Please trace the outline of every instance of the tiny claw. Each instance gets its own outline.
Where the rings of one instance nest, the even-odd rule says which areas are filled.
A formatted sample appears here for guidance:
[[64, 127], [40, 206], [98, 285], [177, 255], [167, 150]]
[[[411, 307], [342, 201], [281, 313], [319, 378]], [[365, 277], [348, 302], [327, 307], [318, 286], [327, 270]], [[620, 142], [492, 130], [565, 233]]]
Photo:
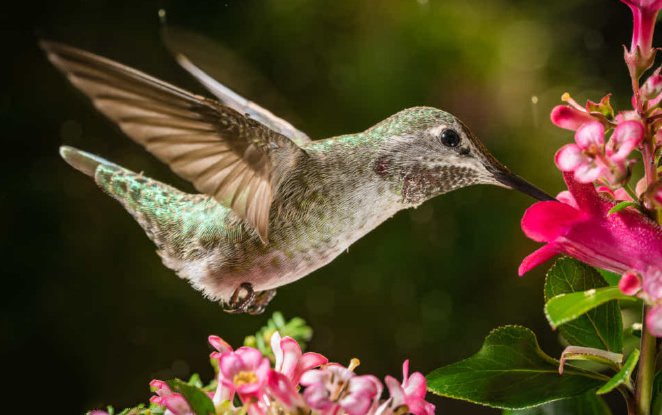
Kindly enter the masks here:
[[[249, 311], [249, 307], [254, 304], [256, 295], [255, 291], [254, 291], [251, 283], [242, 283], [233, 293], [230, 299], [227, 303], [222, 303], [225, 312], [235, 314], [246, 313]], [[242, 296], [242, 291], [246, 293]]]
[[251, 315], [258, 315], [263, 313], [270, 302], [274, 298], [276, 294], [276, 289], [272, 289], [258, 292], [252, 304], [249, 305], [247, 309], [247, 313]]

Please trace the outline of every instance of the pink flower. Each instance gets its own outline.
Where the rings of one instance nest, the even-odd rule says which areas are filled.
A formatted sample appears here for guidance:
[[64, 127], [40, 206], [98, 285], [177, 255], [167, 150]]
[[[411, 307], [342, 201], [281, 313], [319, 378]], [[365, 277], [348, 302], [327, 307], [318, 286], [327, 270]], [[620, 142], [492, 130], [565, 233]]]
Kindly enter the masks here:
[[576, 258], [590, 265], [620, 273], [634, 271], [643, 275], [645, 284], [647, 274], [659, 269], [662, 265], [662, 230], [658, 225], [635, 210], [627, 209], [611, 214], [607, 212], [614, 206], [614, 202], [600, 196], [592, 184], [583, 184], [576, 181], [571, 174], [565, 173], [564, 178], [570, 192], [575, 200], [576, 206], [554, 201], [538, 202], [528, 208], [522, 219], [521, 226], [525, 234], [533, 240], [547, 244], [525, 258], [519, 268], [519, 275], [523, 275], [531, 269], [559, 254], [565, 254]]
[[640, 92], [641, 96], [647, 100], [649, 109], [658, 105], [662, 99], [662, 77], [660, 74], [662, 67], [660, 67], [648, 78], [640, 88]]
[[408, 375], [409, 369], [409, 362], [407, 359], [403, 364], [403, 381], [401, 385], [394, 377], [386, 376], [385, 382], [390, 393], [391, 407], [396, 408], [402, 405], [407, 405], [409, 413], [416, 415], [434, 415], [435, 406], [425, 400], [426, 390], [426, 381], [424, 376], [419, 372], [415, 372], [410, 376]]
[[633, 33], [630, 50], [625, 52], [625, 58], [632, 75], [639, 77], [641, 73], [651, 66], [653, 62], [655, 52], [652, 46], [654, 28], [657, 15], [662, 6], [662, 0], [620, 0], [631, 8], [633, 16]]
[[[219, 369], [218, 378], [218, 383], [217, 388], [212, 399], [213, 403], [217, 405], [225, 401], [232, 402], [234, 395], [234, 386], [228, 386], [223, 380], [223, 374]], [[219, 360], [219, 367], [220, 365], [220, 358], [224, 353], [233, 351], [232, 347], [219, 336], [209, 335], [208, 341], [212, 347], [216, 350], [210, 354], [211, 358]]]
[[297, 384], [303, 372], [328, 363], [328, 359], [320, 354], [310, 352], [303, 354], [299, 345], [293, 338], [289, 337], [281, 338], [279, 332], [274, 332], [271, 338], [271, 345], [275, 358], [275, 370], [284, 374], [292, 383]]
[[601, 123], [595, 121], [581, 125], [575, 135], [575, 143], [563, 146], [555, 155], [555, 163], [560, 170], [566, 172], [574, 172], [575, 179], [583, 183], [589, 183], [602, 178], [613, 184], [620, 182], [626, 176], [628, 163], [627, 156], [643, 141], [644, 131], [643, 125], [637, 121], [624, 121], [617, 126], [609, 142], [605, 146], [605, 126]]
[[194, 415], [189, 405], [185, 399], [181, 394], [173, 392], [167, 384], [166, 382], [159, 380], [152, 380], [150, 383], [150, 387], [155, 394], [157, 395], [150, 398], [150, 402], [166, 408], [164, 415]]
[[219, 377], [222, 384], [230, 390], [236, 391], [244, 403], [252, 398], [258, 398], [262, 393], [268, 378], [270, 367], [269, 360], [263, 356], [259, 350], [249, 347], [242, 347], [234, 351], [227, 351], [221, 354], [219, 358]]
[[551, 121], [558, 127], [570, 130], [576, 130], [583, 124], [596, 121], [592, 116], [585, 111], [573, 107], [569, 105], [559, 105], [554, 107], [550, 115]]
[[365, 415], [375, 406], [383, 388], [378, 379], [371, 375], [357, 376], [347, 368], [337, 364], [330, 364], [321, 369], [310, 370], [302, 374], [300, 384], [306, 387], [303, 394], [305, 402], [314, 410], [319, 411], [322, 415], [335, 414], [341, 409], [349, 415]]
[[270, 370], [268, 377], [267, 387], [271, 396], [279, 402], [288, 412], [297, 413], [297, 408], [305, 408], [305, 404], [295, 385], [291, 381], [285, 374], [278, 372], [274, 370]]

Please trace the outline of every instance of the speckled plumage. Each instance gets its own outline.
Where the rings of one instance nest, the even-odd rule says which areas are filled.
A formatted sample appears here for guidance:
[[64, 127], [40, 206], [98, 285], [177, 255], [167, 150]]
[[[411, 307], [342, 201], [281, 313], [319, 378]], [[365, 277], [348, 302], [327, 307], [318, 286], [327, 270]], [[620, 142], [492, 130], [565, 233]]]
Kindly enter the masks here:
[[[221, 152], [235, 151], [233, 162], [239, 168], [235, 188], [216, 188], [207, 194], [188, 194], [90, 154], [65, 146], [60, 152], [71, 165], [91, 176], [102, 189], [121, 203], [137, 221], [156, 245], [164, 264], [210, 298], [227, 304], [242, 284], [247, 283], [257, 292], [271, 290], [299, 279], [330, 262], [357, 240], [400, 210], [415, 206], [433, 197], [455, 189], [475, 184], [510, 185], [503, 179], [515, 177], [495, 160], [463, 124], [450, 114], [434, 108], [419, 107], [403, 110], [364, 132], [313, 141], [290, 125], [252, 103], [238, 102], [223, 89], [217, 94], [223, 105], [181, 91], [127, 68], [79, 50], [45, 42], [50, 59], [78, 86], [91, 97], [99, 109], [122, 126], [127, 133], [170, 164], [181, 163], [181, 153], [164, 153], [168, 147], [151, 147], [151, 136], [143, 134], [155, 126], [172, 128], [171, 114], [179, 124], [204, 131], [204, 146], [179, 152], [206, 156], [208, 142], [236, 140]], [[245, 215], [250, 211], [252, 192], [235, 207], [236, 194], [244, 195], [242, 186], [258, 179], [270, 186], [265, 227]], [[209, 123], [209, 118], [218, 117], [224, 123], [215, 130], [206, 129], [208, 124], [195, 124], [199, 118]], [[251, 109], [259, 123], [234, 111], [234, 107]], [[457, 135], [458, 142], [450, 145], [440, 138], [448, 130]], [[162, 101], [173, 90], [180, 102], [172, 107]], [[159, 135], [159, 141], [177, 139], [181, 134]], [[117, 78], [124, 88], [117, 92], [113, 82]], [[124, 99], [129, 109], [135, 107], [136, 115], [121, 107]], [[187, 178], [187, 165], [180, 166], [181, 175]], [[238, 174], [257, 172], [243, 179]], [[136, 96], [129, 88], [133, 85], [139, 90]], [[188, 133], [187, 137], [200, 137], [200, 133]], [[145, 108], [149, 108], [150, 117], [144, 118]], [[253, 144], [242, 145], [241, 140], [249, 140]], [[287, 133], [291, 141], [276, 130]], [[197, 110], [205, 112], [197, 118]]]

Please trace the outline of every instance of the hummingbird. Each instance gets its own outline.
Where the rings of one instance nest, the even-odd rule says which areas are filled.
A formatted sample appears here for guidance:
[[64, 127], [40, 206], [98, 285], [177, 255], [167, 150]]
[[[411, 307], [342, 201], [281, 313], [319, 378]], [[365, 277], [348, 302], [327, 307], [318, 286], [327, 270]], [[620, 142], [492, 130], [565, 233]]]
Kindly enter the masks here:
[[424, 106], [404, 109], [362, 132], [315, 140], [286, 121], [247, 99], [215, 80], [183, 54], [176, 55], [177, 61], [217, 98], [199, 96], [111, 60], [70, 46], [46, 40], [39, 42], [51, 63], [123, 132], [172, 169], [178, 175], [191, 182], [199, 194], [189, 194], [84, 151], [62, 145], [60, 154], [69, 165], [92, 178], [96, 184], [130, 213], [154, 243], [163, 263], [211, 300], [218, 301], [226, 312], [261, 314], [276, 293], [276, 288], [294, 282], [329, 263], [356, 241], [402, 209], [413, 208], [434, 197], [469, 185], [486, 184], [515, 189], [542, 201], [555, 199], [515, 174], [493, 157], [463, 122], [446, 111]]

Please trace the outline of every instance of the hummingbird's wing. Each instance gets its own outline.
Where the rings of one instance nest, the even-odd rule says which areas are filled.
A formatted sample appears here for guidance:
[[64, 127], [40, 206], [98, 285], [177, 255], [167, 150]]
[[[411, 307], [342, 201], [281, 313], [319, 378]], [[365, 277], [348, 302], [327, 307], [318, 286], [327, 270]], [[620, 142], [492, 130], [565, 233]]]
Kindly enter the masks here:
[[85, 51], [53, 42], [42, 41], [41, 46], [47, 53], [49, 60], [67, 76], [70, 81], [91, 99], [95, 107], [115, 122], [130, 137], [172, 168], [174, 172], [193, 183], [198, 190], [212, 196], [222, 204], [229, 207], [255, 229], [263, 241], [267, 242], [269, 213], [274, 191], [285, 174], [306, 153], [288, 138], [258, 122], [216, 101], [195, 95], [128, 67]]
[[[296, 128], [289, 122], [275, 115], [268, 110], [244, 98], [217, 80], [222, 78], [219, 73], [220, 68], [227, 67], [229, 62], [234, 62], [232, 66], [241, 66], [242, 77], [250, 77], [250, 69], [243, 65], [237, 65], [237, 59], [228, 50], [217, 43], [201, 35], [173, 26], [168, 25], [163, 21], [162, 36], [164, 42], [179, 64], [193, 76], [225, 105], [243, 114], [247, 114], [254, 119], [275, 131], [291, 139], [297, 144], [302, 147], [311, 141], [308, 135]], [[253, 82], [257, 77], [253, 75]]]

